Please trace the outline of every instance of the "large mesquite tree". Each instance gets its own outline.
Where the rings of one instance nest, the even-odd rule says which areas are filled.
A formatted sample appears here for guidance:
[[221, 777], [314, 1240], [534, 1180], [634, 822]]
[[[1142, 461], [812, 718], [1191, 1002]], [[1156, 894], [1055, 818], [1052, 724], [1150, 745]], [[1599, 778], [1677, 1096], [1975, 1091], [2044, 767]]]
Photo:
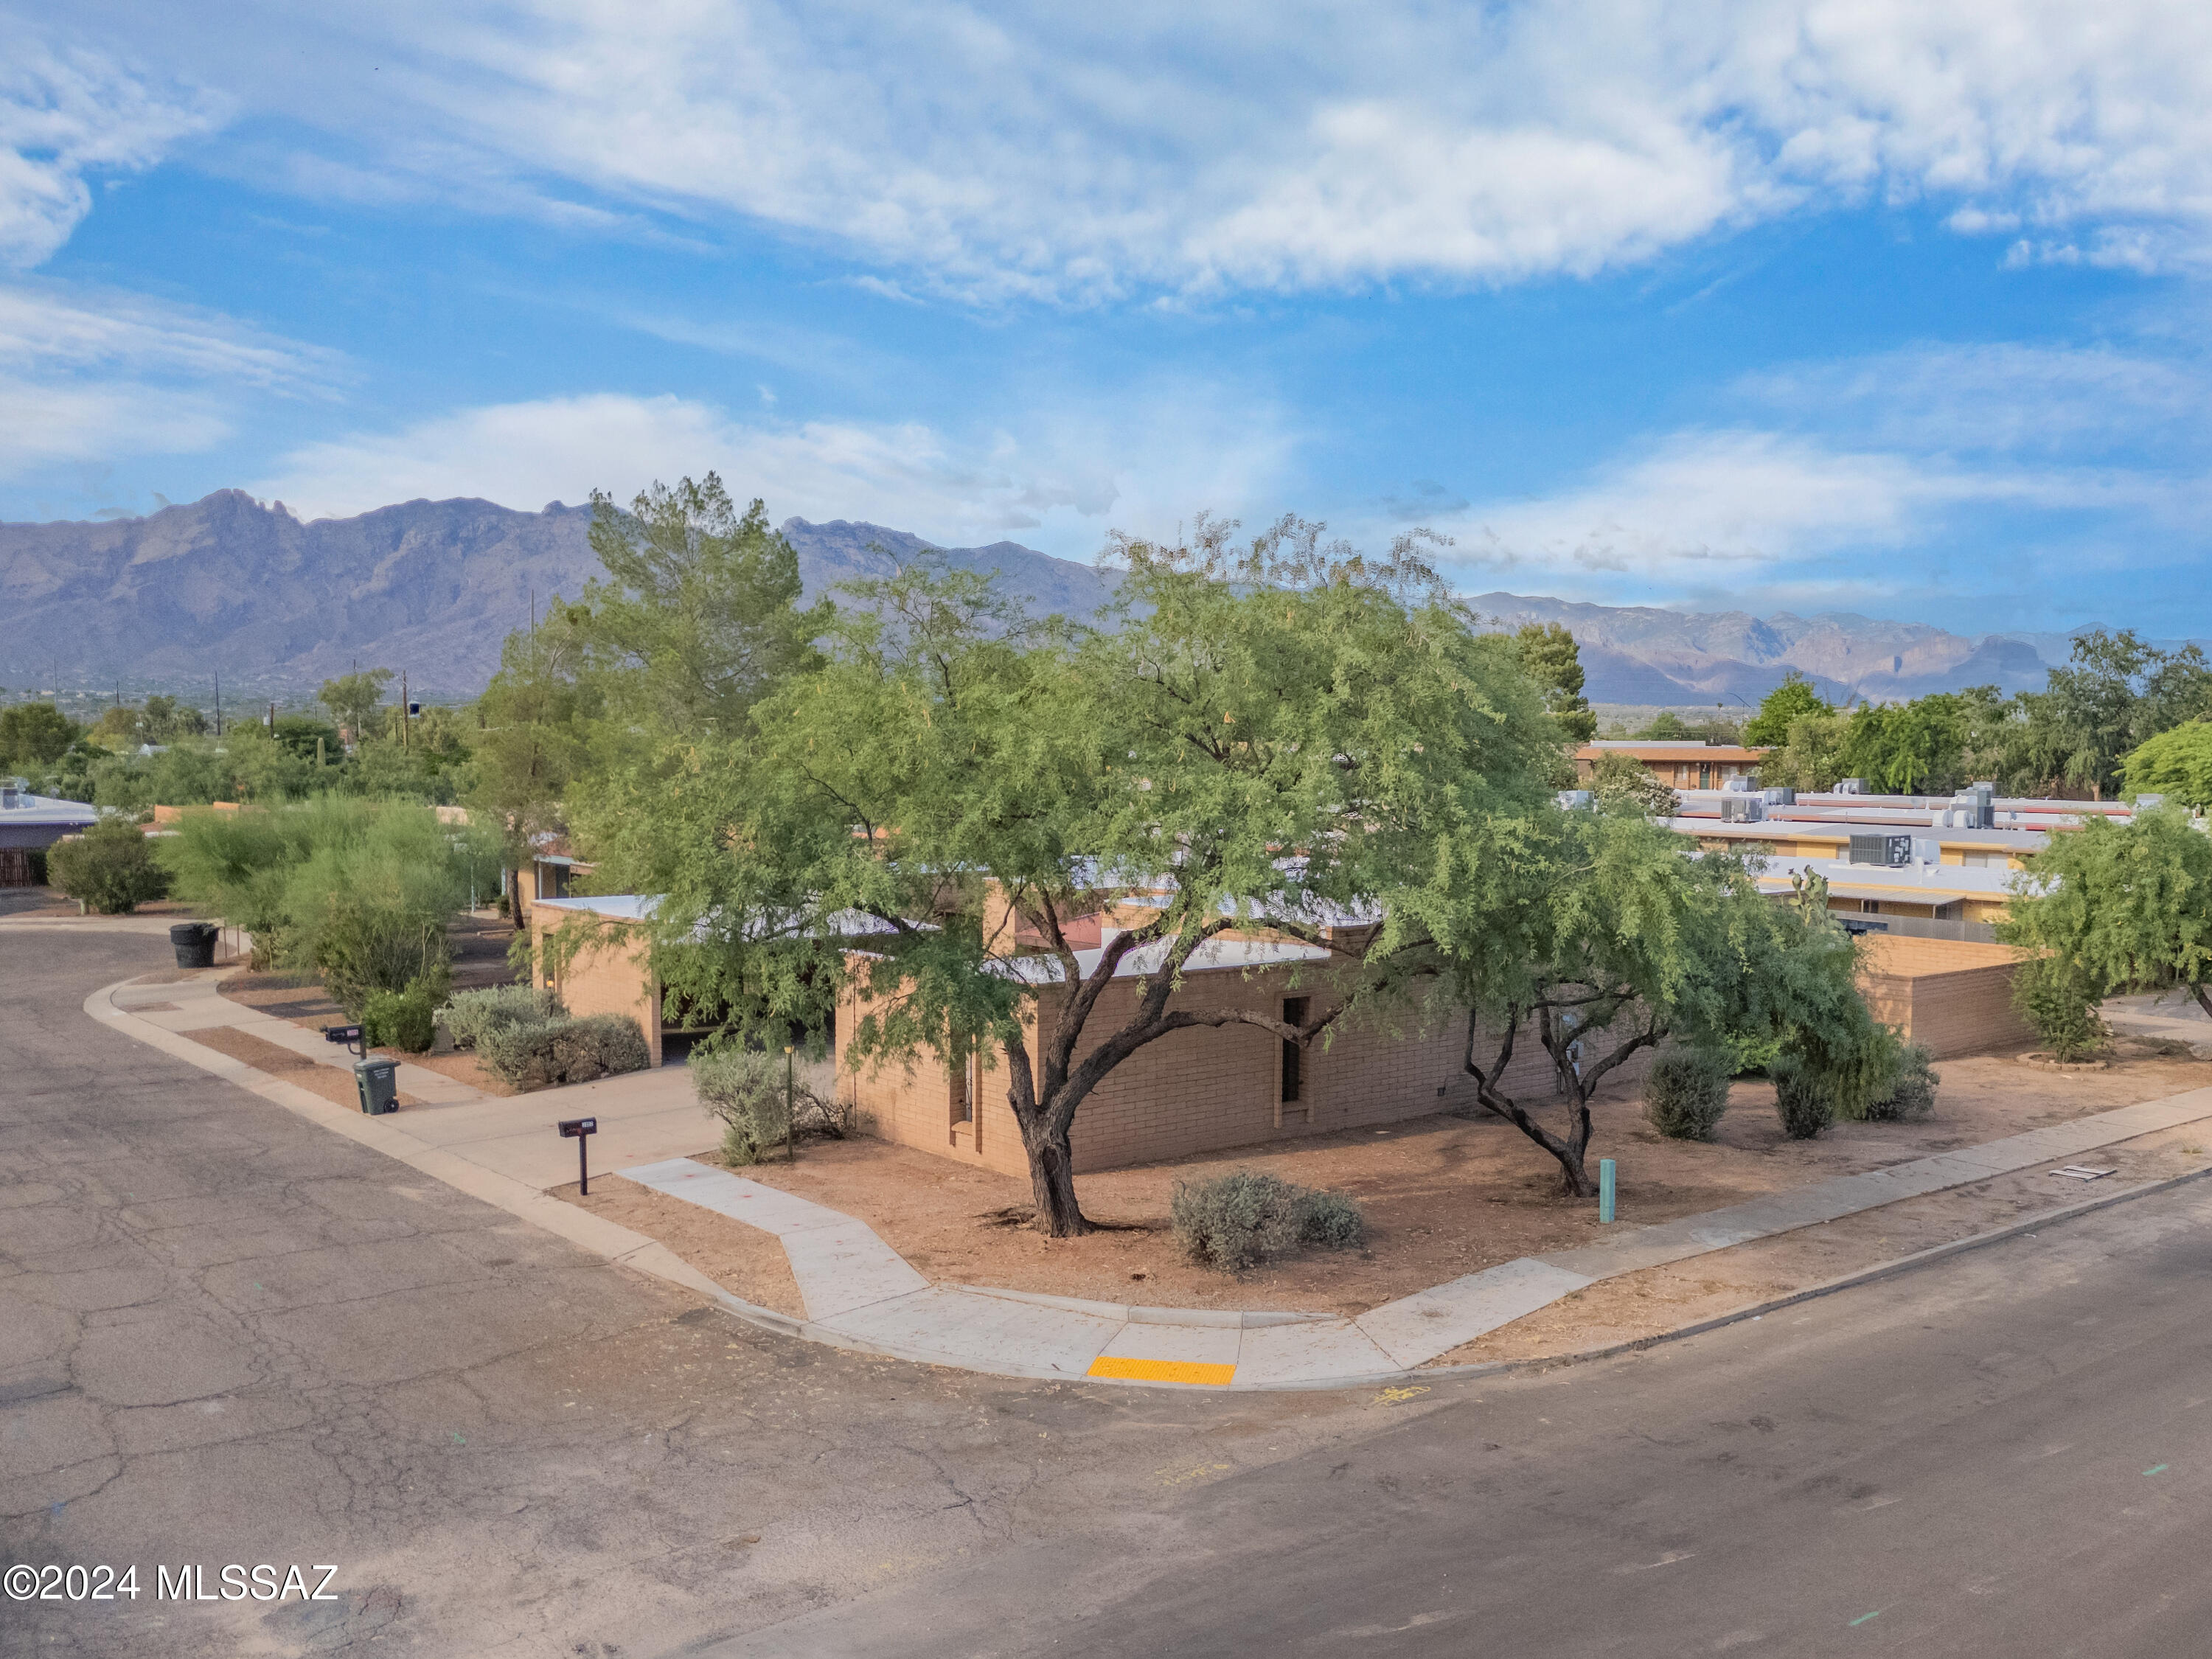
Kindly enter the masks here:
[[2178, 806], [2141, 812], [2126, 826], [2091, 816], [2076, 829], [2052, 834], [2028, 873], [2019, 878], [2000, 936], [2008, 942], [2049, 953], [2082, 975], [2100, 994], [2119, 989], [2184, 988], [2212, 1015], [2212, 839]]
[[[1466, 1066], [1482, 1108], [1512, 1123], [1559, 1162], [1565, 1194], [1585, 1197], [1595, 1191], [1585, 1163], [1594, 1129], [1589, 1102], [1601, 1084], [1637, 1054], [1669, 1040], [1694, 1046], [1760, 1046], [1799, 1053], [1825, 1071], [1863, 1049], [1869, 1019], [1853, 982], [1853, 945], [1838, 927], [1759, 895], [1752, 867], [1732, 855], [1697, 853], [1690, 842], [1646, 819], [1634, 802], [1613, 802], [1593, 810], [1545, 810], [1523, 821], [1486, 826], [1453, 848], [1425, 888], [1399, 896], [1378, 960], [1410, 980], [1426, 975], [1448, 1006], [1466, 1010]], [[1516, 1056], [1533, 1042], [1547, 1054], [1543, 1087], [1516, 1091], [1509, 1074]]]
[[[861, 1056], [994, 1050], [1029, 1158], [1039, 1229], [1058, 1237], [1089, 1231], [1073, 1187], [1070, 1133], [1080, 1107], [1116, 1065], [1175, 1030], [1246, 1023], [1305, 1043], [1382, 977], [1376, 925], [1401, 891], [1430, 878], [1444, 848], [1541, 807], [1559, 737], [1505, 639], [1483, 636], [1407, 544], [1370, 561], [1288, 520], [1239, 549], [1223, 524], [1202, 520], [1188, 545], [1119, 543], [1122, 576], [1115, 611], [1094, 631], [1028, 620], [974, 576], [923, 565], [850, 589], [825, 668], [793, 680], [758, 709], [751, 738], [671, 767], [656, 811], [630, 813], [604, 851], [665, 894], [655, 934], [672, 984], [780, 1019], [802, 1017], [857, 980], [868, 1008], [848, 1046]], [[1322, 951], [1302, 970], [1335, 986], [1302, 1027], [1215, 1001], [1185, 972], [1225, 934], [1302, 942]], [[1107, 997], [1116, 979], [1134, 983], [1133, 999]]]

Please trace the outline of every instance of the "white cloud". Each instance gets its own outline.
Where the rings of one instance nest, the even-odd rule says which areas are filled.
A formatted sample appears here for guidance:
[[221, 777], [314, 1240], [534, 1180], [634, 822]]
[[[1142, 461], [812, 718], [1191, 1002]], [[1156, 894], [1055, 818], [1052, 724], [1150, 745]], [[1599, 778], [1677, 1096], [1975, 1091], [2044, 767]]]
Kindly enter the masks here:
[[112, 10], [264, 110], [322, 130], [327, 141], [270, 162], [295, 188], [364, 194], [437, 191], [611, 224], [607, 214], [741, 215], [848, 246], [938, 288], [1067, 297], [1230, 286], [1327, 286], [1399, 279], [1485, 282], [1595, 270], [1803, 204], [1929, 198], [1960, 234], [2024, 236], [2032, 256], [2153, 267], [2198, 261], [2212, 245], [2212, 9], [2194, 0], [1611, 0], [1467, 7], [1131, 4], [1114, 9], [759, 0], [641, 8], [612, 0], [394, 0], [316, 15], [242, 5], [209, 17], [122, 0]]
[[[1436, 525], [1456, 542], [1447, 560], [1474, 580], [1514, 569], [1540, 574], [1564, 594], [1620, 595], [1624, 587], [1669, 598], [1722, 589], [1833, 588], [1838, 580], [1862, 591], [1898, 592], [1925, 582], [1925, 562], [1914, 552], [1939, 538], [1949, 514], [1966, 507], [2048, 513], [2092, 511], [2182, 525], [2203, 507], [2205, 480], [2120, 470], [1995, 464], [1976, 466], [1753, 430], [1680, 432], [1556, 495], [1525, 501], [1480, 503]], [[1847, 553], [1856, 568], [1846, 573], [1810, 568]]]
[[404, 499], [480, 496], [531, 510], [552, 499], [579, 502], [595, 487], [623, 500], [652, 480], [718, 470], [734, 495], [763, 496], [774, 517], [868, 519], [957, 545], [1017, 535], [1071, 553], [1095, 551], [1109, 523], [1147, 531], [1195, 507], [1263, 494], [1286, 446], [1264, 422], [1247, 420], [1227, 444], [1194, 443], [1189, 424], [1206, 400], [1188, 395], [1168, 406], [1176, 412], [1133, 429], [1112, 423], [1039, 420], [1019, 438], [1001, 431], [955, 438], [916, 423], [746, 422], [698, 401], [605, 393], [469, 409], [392, 431], [308, 444], [285, 457], [274, 474], [250, 486], [257, 495], [282, 499], [305, 517], [345, 516]]
[[267, 334], [220, 313], [119, 292], [26, 283], [0, 286], [0, 365], [53, 372], [118, 371], [136, 374], [162, 372], [263, 389], [301, 390], [326, 380], [339, 370], [339, 354]]
[[0, 286], [0, 477], [22, 478], [54, 462], [109, 462], [124, 456], [188, 453], [209, 449], [230, 435], [241, 392], [314, 396], [342, 371], [339, 355], [275, 337], [215, 313], [131, 295], [25, 281]]
[[61, 49], [0, 15], [0, 262], [25, 269], [40, 263], [63, 245], [92, 206], [88, 174], [142, 169], [153, 164], [177, 139], [215, 125], [222, 106], [204, 93], [158, 90], [105, 56], [82, 49]]
[[214, 400], [196, 392], [125, 380], [86, 386], [27, 380], [0, 371], [0, 477], [28, 477], [40, 467], [58, 462], [106, 462], [119, 455], [188, 453], [210, 448], [229, 434], [232, 427], [223, 410]]

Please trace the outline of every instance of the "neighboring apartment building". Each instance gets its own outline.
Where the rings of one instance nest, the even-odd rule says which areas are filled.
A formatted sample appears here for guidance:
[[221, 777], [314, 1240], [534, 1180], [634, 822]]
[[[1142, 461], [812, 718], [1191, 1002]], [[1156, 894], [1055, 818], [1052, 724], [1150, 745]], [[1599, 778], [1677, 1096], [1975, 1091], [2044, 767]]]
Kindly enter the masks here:
[[1692, 741], [1599, 740], [1578, 748], [1574, 756], [1579, 781], [1589, 782], [1600, 757], [1608, 752], [1625, 754], [1639, 762], [1662, 782], [1676, 790], [1725, 788], [1733, 781], [1741, 787], [1755, 779], [1767, 750]]

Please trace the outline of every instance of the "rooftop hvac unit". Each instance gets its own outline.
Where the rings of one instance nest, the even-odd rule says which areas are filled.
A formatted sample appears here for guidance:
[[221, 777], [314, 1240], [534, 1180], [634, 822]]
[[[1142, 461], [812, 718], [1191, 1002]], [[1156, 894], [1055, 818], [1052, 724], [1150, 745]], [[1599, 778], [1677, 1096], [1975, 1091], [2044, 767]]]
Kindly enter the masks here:
[[1913, 837], [1909, 835], [1872, 834], [1855, 833], [1850, 838], [1847, 862], [1850, 864], [1898, 868], [1907, 867], [1912, 861]]
[[1756, 797], [1725, 797], [1721, 804], [1721, 818], [1723, 823], [1752, 823], [1762, 821], [1764, 817], [1764, 803]]
[[1560, 791], [1557, 797], [1558, 805], [1565, 810], [1587, 809], [1592, 805], [1594, 798], [1592, 791], [1581, 789]]
[[1864, 780], [1857, 778], [1846, 778], [1839, 781], [1835, 787], [1833, 793], [1844, 795], [1863, 795], [1867, 793]]
[[1763, 804], [1768, 806], [1779, 805], [1795, 805], [1796, 793], [1792, 787], [1765, 787], [1761, 795]]
[[1994, 828], [1996, 824], [1994, 785], [1988, 783], [1978, 783], [1958, 793], [1954, 803], [1964, 814], [1962, 827], [1982, 829]]
[[1749, 792], [1753, 787], [1752, 780], [1741, 775], [1735, 775], [1724, 779], [1721, 787], [1724, 792], [1732, 793]]

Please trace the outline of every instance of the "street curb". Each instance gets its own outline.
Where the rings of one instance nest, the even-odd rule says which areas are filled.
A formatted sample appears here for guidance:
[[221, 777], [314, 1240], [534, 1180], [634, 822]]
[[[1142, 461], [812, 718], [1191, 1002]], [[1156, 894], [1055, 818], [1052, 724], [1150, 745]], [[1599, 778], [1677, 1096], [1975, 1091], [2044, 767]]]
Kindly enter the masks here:
[[1730, 1326], [1840, 1291], [1900, 1275], [1950, 1257], [2037, 1232], [2077, 1218], [2212, 1177], [2212, 1164], [2202, 1169], [2038, 1214], [2013, 1224], [1849, 1273], [1822, 1283], [1666, 1332], [1607, 1346], [1557, 1355], [1419, 1369], [1396, 1376], [1461, 1378], [1590, 1363], [1649, 1349]]
[[[853, 1352], [985, 1376], [1161, 1389], [1181, 1385], [1135, 1378], [1102, 1377], [1012, 1365], [986, 1370], [926, 1350], [873, 1342], [743, 1300], [651, 1238], [439, 1148], [429, 1147], [380, 1118], [365, 1117], [116, 1006], [113, 994], [133, 984], [136, 975], [92, 992], [82, 1005], [87, 1016], [271, 1102], [611, 1262], [703, 1296], [736, 1318], [763, 1329]], [[1420, 1367], [1318, 1380], [1230, 1384], [1201, 1393], [1328, 1392], [1439, 1380], [1468, 1379], [1595, 1362], [1683, 1340], [1869, 1283], [2212, 1176], [2211, 1167], [2089, 1200], [1845, 1274], [1823, 1283], [1666, 1332], [1570, 1353], [1455, 1365]], [[1061, 1302], [1073, 1300], [966, 1287], [1015, 1299]]]

